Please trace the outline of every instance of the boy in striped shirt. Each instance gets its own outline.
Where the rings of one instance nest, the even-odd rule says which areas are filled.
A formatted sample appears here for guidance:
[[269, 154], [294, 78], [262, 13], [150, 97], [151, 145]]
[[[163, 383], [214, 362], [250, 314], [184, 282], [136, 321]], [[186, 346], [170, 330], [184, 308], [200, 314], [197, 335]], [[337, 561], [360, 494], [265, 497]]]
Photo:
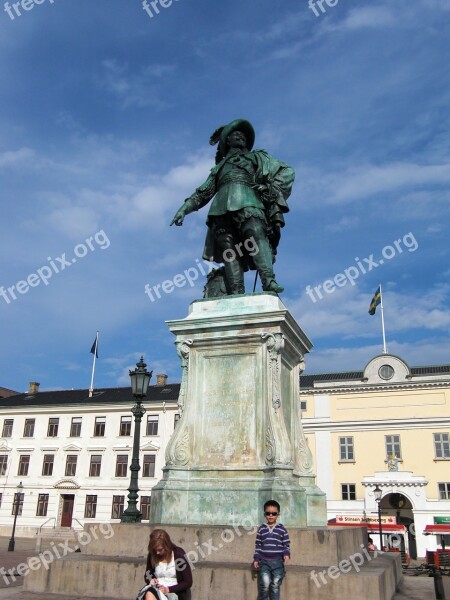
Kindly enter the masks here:
[[277, 520], [280, 513], [280, 506], [278, 502], [274, 500], [269, 500], [264, 505], [264, 514], [266, 519], [266, 523], [259, 526], [256, 536], [253, 564], [254, 568], [258, 570], [258, 585], [259, 591], [258, 600], [279, 600], [280, 596], [280, 586], [285, 575], [285, 564], [287, 564], [290, 558], [290, 542], [289, 535], [285, 527], [281, 523], [277, 524]]

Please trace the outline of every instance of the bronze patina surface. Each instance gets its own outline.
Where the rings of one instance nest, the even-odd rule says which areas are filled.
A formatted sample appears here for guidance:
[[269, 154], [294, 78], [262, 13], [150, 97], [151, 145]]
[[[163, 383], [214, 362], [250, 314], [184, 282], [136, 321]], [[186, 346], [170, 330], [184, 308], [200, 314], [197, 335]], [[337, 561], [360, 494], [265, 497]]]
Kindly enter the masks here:
[[295, 174], [291, 167], [268, 154], [265, 150], [252, 150], [255, 137], [254, 129], [249, 121], [237, 119], [225, 126], [219, 127], [210, 138], [211, 145], [218, 144], [216, 163], [205, 182], [189, 197], [177, 211], [171, 224], [181, 226], [186, 215], [203, 207], [212, 200], [207, 217], [207, 234], [203, 256], [205, 260], [224, 264], [224, 286], [215, 286], [214, 290], [207, 289], [204, 294], [208, 297], [225, 294], [231, 295], [244, 293], [244, 270], [256, 269], [261, 279], [263, 290], [279, 293], [285, 289], [276, 281], [273, 266], [280, 238], [280, 232], [285, 223], [283, 214], [289, 211], [287, 200], [290, 195]]

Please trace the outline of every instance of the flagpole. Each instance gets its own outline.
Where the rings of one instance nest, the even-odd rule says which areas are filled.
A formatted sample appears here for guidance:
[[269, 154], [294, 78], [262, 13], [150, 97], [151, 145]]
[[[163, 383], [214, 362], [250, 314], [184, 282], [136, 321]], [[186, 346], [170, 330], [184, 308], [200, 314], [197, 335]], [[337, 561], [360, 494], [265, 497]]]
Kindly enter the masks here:
[[389, 353], [387, 351], [386, 340], [385, 331], [384, 314], [381, 284], [379, 285], [380, 291], [380, 297], [381, 303], [380, 301], [381, 315], [382, 325], [383, 345], [383, 353], [385, 354]]
[[96, 335], [95, 347], [93, 355], [93, 365], [92, 369], [91, 382], [89, 390], [89, 397], [93, 397], [93, 389], [94, 377], [96, 360], [98, 345], [98, 336], [99, 332], [97, 330]]

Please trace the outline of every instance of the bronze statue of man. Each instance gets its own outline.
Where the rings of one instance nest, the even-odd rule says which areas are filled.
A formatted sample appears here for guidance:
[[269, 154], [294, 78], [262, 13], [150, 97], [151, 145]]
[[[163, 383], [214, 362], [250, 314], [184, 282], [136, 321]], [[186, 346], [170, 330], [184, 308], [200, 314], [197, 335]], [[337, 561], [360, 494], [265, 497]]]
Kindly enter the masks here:
[[[214, 197], [207, 218], [207, 234], [203, 256], [205, 260], [224, 264], [226, 291], [231, 295], [244, 293], [244, 271], [256, 268], [261, 279], [263, 290], [279, 293], [285, 289], [275, 281], [273, 265], [280, 237], [280, 230], [284, 225], [284, 213], [289, 211], [286, 201], [290, 194], [295, 175], [292, 168], [276, 159], [263, 150], [252, 151], [255, 138], [253, 126], [247, 120], [239, 119], [217, 129], [210, 138], [210, 145], [218, 144], [216, 163], [207, 179], [184, 203], [177, 211], [171, 224], [181, 226], [186, 215], [203, 207]], [[256, 250], [250, 254], [245, 250], [256, 246]]]

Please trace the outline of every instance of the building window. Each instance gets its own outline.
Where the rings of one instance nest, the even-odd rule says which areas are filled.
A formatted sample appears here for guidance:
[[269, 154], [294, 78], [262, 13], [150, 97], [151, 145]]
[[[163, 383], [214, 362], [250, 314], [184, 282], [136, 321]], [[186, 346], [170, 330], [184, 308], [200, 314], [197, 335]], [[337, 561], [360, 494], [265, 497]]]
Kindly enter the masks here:
[[301, 409], [302, 411], [306, 411], [307, 409], [307, 401], [300, 401]]
[[24, 432], [23, 437], [33, 437], [34, 433], [35, 421], [35, 419], [26, 419], [25, 421]]
[[19, 462], [18, 472], [18, 476], [27, 476], [28, 474], [30, 459], [30, 455], [20, 455]]
[[54, 455], [52, 454], [46, 454], [45, 456], [44, 454], [42, 473], [43, 476], [51, 476], [53, 473], [54, 459]]
[[96, 417], [95, 419], [94, 434], [95, 437], [104, 437], [105, 435], [105, 427], [106, 417]]
[[48, 428], [47, 437], [57, 437], [58, 433], [59, 422], [59, 418], [49, 418]]
[[354, 454], [353, 437], [339, 437], [340, 455], [340, 461], [354, 461]]
[[178, 413], [177, 412], [174, 416], [174, 429], [175, 429], [180, 419], [180, 414]]
[[394, 456], [399, 459], [401, 459], [400, 435], [386, 435], [385, 438], [386, 449], [386, 453], [387, 459]]
[[68, 455], [66, 459], [65, 474], [65, 476], [72, 477], [76, 476], [77, 460], [77, 455]]
[[155, 462], [156, 456], [154, 455], [144, 455], [143, 460], [143, 477], [154, 477], [155, 475]]
[[111, 518], [114, 519], [120, 519], [124, 510], [124, 504], [125, 496], [121, 495], [114, 495], [113, 497], [112, 508]]
[[122, 436], [130, 436], [131, 434], [131, 429], [132, 417], [130, 416], [122, 416], [121, 419], [119, 435]]
[[116, 465], [115, 476], [118, 477], [126, 477], [127, 475], [128, 459], [128, 455], [118, 455], [116, 461]]
[[439, 499], [442, 500], [450, 500], [450, 482], [445, 482], [447, 483], [438, 483], [439, 495]]
[[355, 484], [342, 484], [341, 487], [341, 492], [342, 500], [356, 500], [356, 488]]
[[0, 476], [2, 476], [6, 475], [8, 459], [8, 456], [6, 455], [0, 455]]
[[380, 378], [385, 379], [383, 380], [388, 380], [392, 378], [394, 374], [394, 370], [392, 366], [387, 364], [381, 366], [378, 371]]
[[95, 518], [96, 514], [97, 502], [97, 495], [87, 495], [86, 498], [85, 510], [84, 517], [87, 518]]
[[73, 437], [80, 437], [81, 435], [81, 431], [82, 417], [73, 417], [71, 423], [70, 436]]
[[89, 476], [92, 477], [100, 477], [102, 455], [91, 455], [90, 465]]
[[13, 423], [13, 419], [4, 419], [2, 433], [2, 437], [4, 438], [8, 438], [12, 437]]
[[142, 512], [142, 520], [149, 520], [149, 513], [151, 498], [150, 496], [141, 496], [140, 509], [141, 514]]
[[154, 436], [158, 435], [158, 427], [159, 417], [156, 415], [148, 415], [147, 420], [146, 435], [150, 436]]
[[47, 516], [49, 494], [39, 494], [38, 499], [36, 516]]
[[15, 515], [17, 509], [17, 514], [18, 516], [22, 515], [24, 499], [24, 493], [22, 492], [16, 492], [14, 495], [12, 506], [12, 510], [11, 515]]
[[440, 459], [446, 458], [444, 459], [450, 458], [450, 454], [449, 435], [448, 433], [433, 433], [435, 449], [435, 458]]

